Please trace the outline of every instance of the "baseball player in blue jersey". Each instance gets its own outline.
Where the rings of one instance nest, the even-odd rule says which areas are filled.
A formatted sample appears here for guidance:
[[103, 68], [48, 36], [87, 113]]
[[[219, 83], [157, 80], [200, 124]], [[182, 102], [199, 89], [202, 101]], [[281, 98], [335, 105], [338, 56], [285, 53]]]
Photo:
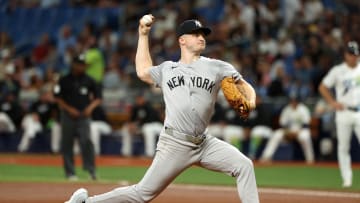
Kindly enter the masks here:
[[205, 49], [206, 43], [205, 36], [210, 35], [211, 29], [202, 26], [198, 20], [186, 20], [177, 28], [177, 35], [182, 57], [177, 62], [166, 61], [157, 66], [153, 65], [149, 49], [149, 32], [155, 18], [151, 15], [146, 15], [140, 20], [138, 45], [135, 62], [137, 74], [140, 79], [150, 84], [156, 85], [162, 89], [165, 105], [166, 115], [162, 132], [161, 132], [153, 162], [140, 182], [134, 185], [117, 188], [107, 193], [89, 197], [86, 189], [82, 188], [74, 192], [68, 203], [92, 203], [103, 202], [107, 203], [134, 202], [149, 202], [162, 192], [179, 174], [192, 165], [196, 164], [202, 167], [227, 174], [236, 179], [238, 193], [242, 203], [258, 203], [259, 199], [252, 161], [233, 146], [208, 134], [206, 130], [214, 110], [214, 106], [220, 87], [221, 80], [226, 77], [233, 77], [237, 82], [250, 100], [253, 108], [255, 108], [255, 91], [229, 63], [204, 57], [199, 54]]

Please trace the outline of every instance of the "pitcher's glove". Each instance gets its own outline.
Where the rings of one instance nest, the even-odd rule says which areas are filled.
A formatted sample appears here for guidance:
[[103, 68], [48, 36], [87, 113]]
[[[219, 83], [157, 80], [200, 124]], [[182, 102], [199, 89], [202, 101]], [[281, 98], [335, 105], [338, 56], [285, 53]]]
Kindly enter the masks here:
[[231, 77], [227, 77], [222, 80], [221, 84], [221, 88], [223, 92], [226, 99], [230, 105], [238, 114], [242, 119], [246, 120], [249, 117], [250, 109], [251, 111], [250, 102], [245, 96], [239, 89], [236, 84], [234, 79]]

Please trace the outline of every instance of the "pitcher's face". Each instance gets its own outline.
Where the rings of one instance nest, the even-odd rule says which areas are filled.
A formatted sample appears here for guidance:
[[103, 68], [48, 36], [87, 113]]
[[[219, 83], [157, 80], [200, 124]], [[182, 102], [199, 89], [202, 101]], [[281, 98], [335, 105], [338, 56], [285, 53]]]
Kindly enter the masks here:
[[192, 52], [201, 52], [205, 49], [206, 45], [206, 42], [204, 33], [201, 31], [197, 31], [190, 34], [186, 34], [182, 35], [179, 39], [180, 43], [180, 45], [182, 45], [187, 49]]

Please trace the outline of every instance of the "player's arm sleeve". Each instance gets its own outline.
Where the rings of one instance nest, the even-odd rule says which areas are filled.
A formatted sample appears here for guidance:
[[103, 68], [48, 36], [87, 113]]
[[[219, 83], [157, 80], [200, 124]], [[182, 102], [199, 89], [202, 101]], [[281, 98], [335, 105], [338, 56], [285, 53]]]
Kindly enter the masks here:
[[240, 81], [238, 80], [243, 79], [242, 75], [229, 63], [225, 62], [220, 62], [219, 60], [220, 66], [221, 71], [220, 71], [223, 75], [222, 74], [222, 79], [226, 77], [232, 76], [231, 77], [236, 81]]
[[309, 109], [304, 105], [303, 108], [303, 119], [302, 117], [303, 121], [303, 127], [309, 127], [309, 125], [311, 121], [311, 114]]
[[288, 128], [290, 124], [289, 125], [288, 118], [288, 109], [289, 108], [285, 107], [284, 108], [281, 112], [280, 116], [279, 121], [280, 126], [284, 128]]
[[96, 99], [101, 99], [102, 97], [102, 89], [100, 84], [97, 84], [94, 80], [92, 83], [93, 92], [95, 100]]
[[330, 70], [330, 72], [328, 72], [327, 76], [326, 74], [322, 81], [322, 84], [328, 88], [330, 88], [334, 87], [334, 86], [336, 82], [336, 77], [338, 73], [337, 73], [336, 69], [332, 68], [334, 69]]
[[62, 98], [63, 96], [64, 82], [62, 78], [61, 78], [57, 84], [53, 87], [53, 93], [56, 98]]
[[162, 75], [163, 75], [162, 71], [164, 66], [164, 63], [161, 64], [157, 66], [154, 66], [149, 69], [149, 72], [155, 86], [157, 87], [161, 87]]

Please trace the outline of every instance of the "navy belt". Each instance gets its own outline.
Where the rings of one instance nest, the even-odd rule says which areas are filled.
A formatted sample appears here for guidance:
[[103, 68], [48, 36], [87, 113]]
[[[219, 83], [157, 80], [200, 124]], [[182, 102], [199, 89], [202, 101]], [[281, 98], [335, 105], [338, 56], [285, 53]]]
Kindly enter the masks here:
[[179, 139], [190, 142], [194, 144], [199, 145], [206, 139], [206, 134], [198, 135], [190, 135], [183, 133], [177, 131], [171, 128], [165, 126], [165, 133]]
[[348, 110], [356, 112], [360, 111], [360, 109], [356, 107], [347, 107], [347, 111]]

